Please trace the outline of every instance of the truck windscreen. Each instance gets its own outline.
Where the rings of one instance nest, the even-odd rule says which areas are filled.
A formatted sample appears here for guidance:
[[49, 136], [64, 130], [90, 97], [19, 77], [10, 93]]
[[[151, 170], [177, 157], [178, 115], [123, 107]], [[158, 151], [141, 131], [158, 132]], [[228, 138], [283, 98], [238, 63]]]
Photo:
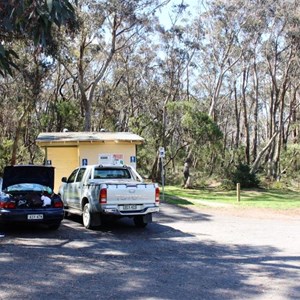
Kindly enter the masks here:
[[94, 179], [130, 179], [131, 177], [130, 173], [128, 169], [114, 169], [104, 168], [94, 169]]

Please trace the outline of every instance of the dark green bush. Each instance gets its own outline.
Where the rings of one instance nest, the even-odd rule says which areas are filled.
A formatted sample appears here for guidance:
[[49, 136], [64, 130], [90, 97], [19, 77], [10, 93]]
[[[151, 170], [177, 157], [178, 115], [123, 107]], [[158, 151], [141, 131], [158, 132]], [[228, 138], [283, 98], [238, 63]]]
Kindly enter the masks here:
[[234, 188], [238, 182], [239, 184], [240, 182], [241, 188], [255, 188], [259, 187], [260, 182], [256, 175], [250, 173], [250, 168], [247, 164], [239, 163], [234, 170], [228, 173], [226, 179], [222, 185], [225, 188]]

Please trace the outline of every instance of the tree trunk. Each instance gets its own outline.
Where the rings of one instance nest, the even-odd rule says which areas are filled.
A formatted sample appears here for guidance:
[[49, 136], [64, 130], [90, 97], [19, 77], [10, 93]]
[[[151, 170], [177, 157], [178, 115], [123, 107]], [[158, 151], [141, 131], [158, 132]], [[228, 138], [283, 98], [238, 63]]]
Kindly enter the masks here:
[[271, 138], [267, 144], [261, 151], [257, 156], [257, 157], [253, 164], [251, 168], [250, 173], [253, 174], [258, 170], [260, 163], [261, 159], [266, 151], [268, 150], [274, 141], [278, 134], [278, 132], [275, 132], [273, 136]]
[[245, 149], [245, 158], [246, 164], [250, 165], [250, 135], [249, 130], [248, 115], [248, 111], [246, 98], [247, 78], [248, 77], [246, 68], [244, 68], [243, 72], [242, 91], [242, 98], [243, 110], [244, 124], [245, 144], [246, 144]]
[[254, 89], [255, 93], [254, 98], [254, 107], [253, 111], [254, 125], [253, 132], [252, 151], [252, 161], [255, 161], [257, 156], [258, 133], [258, 107], [259, 91], [259, 87], [258, 89], [259, 82], [258, 78], [257, 69], [256, 60], [254, 60], [253, 68], [253, 72], [254, 80], [253, 78], [254, 84]]
[[27, 108], [24, 108], [24, 110], [22, 113], [22, 114], [18, 120], [18, 121], [15, 133], [14, 141], [12, 147], [11, 161], [10, 163], [11, 165], [15, 165], [17, 162], [17, 156], [18, 144], [21, 132], [21, 128], [22, 128], [23, 121], [28, 111], [27, 111], [29, 108], [29, 104]]

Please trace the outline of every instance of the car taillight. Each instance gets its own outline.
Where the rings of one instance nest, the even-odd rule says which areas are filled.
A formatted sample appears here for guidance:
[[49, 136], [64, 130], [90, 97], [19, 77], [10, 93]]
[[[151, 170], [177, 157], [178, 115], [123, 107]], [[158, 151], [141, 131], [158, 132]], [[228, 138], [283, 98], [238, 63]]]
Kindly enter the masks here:
[[63, 202], [61, 201], [55, 201], [53, 205], [55, 209], [56, 208], [63, 208]]
[[158, 203], [160, 202], [160, 192], [159, 187], [156, 187], [155, 192], [155, 202]]
[[107, 203], [107, 190], [106, 188], [102, 188], [100, 191], [99, 200], [100, 204], [104, 204]]
[[16, 203], [13, 201], [6, 202], [2, 201], [0, 201], [0, 208], [8, 209], [12, 209], [16, 208]]

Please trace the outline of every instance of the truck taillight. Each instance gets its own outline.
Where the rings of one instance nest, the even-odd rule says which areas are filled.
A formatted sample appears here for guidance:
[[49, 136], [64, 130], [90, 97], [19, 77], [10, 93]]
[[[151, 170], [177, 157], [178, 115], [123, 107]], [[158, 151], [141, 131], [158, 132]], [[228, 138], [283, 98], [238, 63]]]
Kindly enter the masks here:
[[102, 188], [100, 191], [99, 200], [100, 204], [104, 204], [107, 203], [107, 190], [106, 188]]
[[156, 187], [155, 192], [155, 202], [158, 203], [160, 202], [160, 192], [159, 187]]

